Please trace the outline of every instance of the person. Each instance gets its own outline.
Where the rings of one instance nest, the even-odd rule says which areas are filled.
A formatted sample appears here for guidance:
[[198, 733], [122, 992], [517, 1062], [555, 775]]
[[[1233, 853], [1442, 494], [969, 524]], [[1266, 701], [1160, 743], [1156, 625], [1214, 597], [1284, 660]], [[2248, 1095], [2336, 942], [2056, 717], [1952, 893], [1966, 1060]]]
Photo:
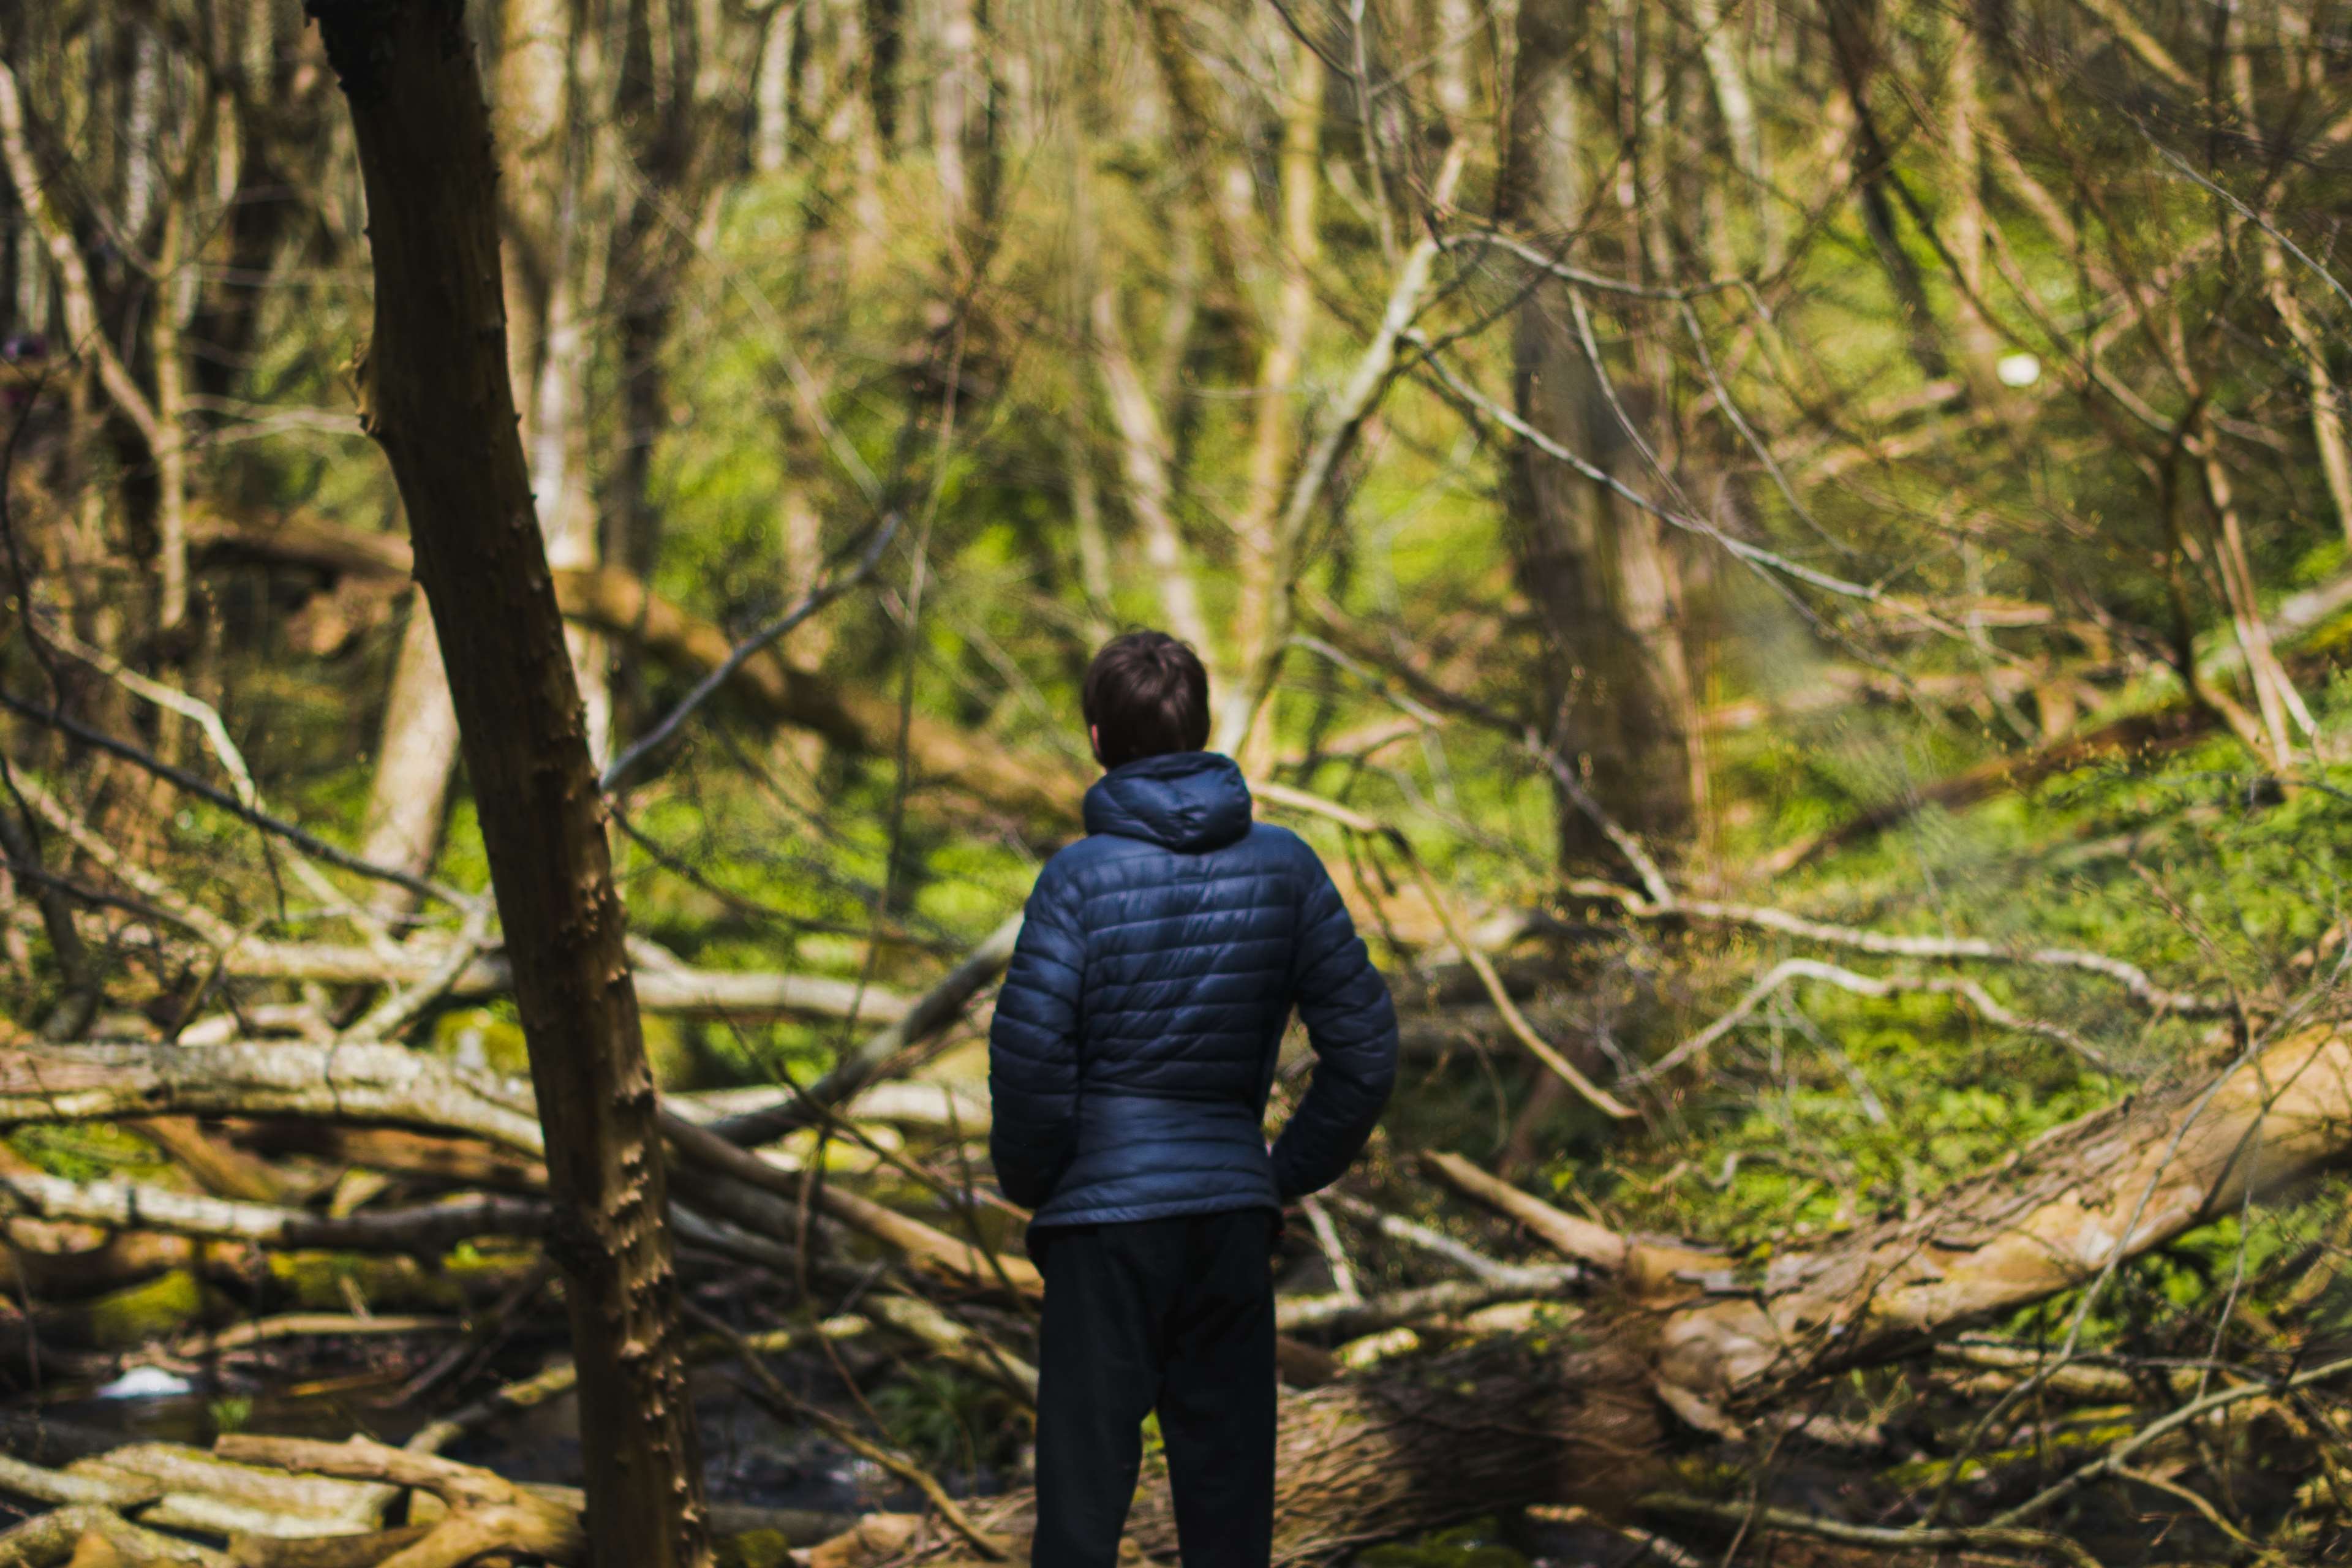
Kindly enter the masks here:
[[[1054, 856], [1038, 877], [996, 1005], [991, 1037], [992, 1161], [1006, 1198], [1034, 1210], [1027, 1242], [1045, 1281], [1040, 1335], [1034, 1568], [1111, 1568], [1138, 1480], [1145, 1415], [1159, 1415], [1183, 1568], [1266, 1568], [1272, 1546], [1276, 1387], [1272, 1258], [1284, 1207], [1333, 1182], [1363, 1148], [1394, 1082], [1397, 1034], [1392, 1001], [1323, 864], [1297, 834], [1253, 820], [1252, 795], [1234, 761], [1208, 752], [1208, 680], [1192, 648], [1156, 631], [1113, 638], [1094, 658], [1083, 685], [1084, 719], [1103, 775], [1086, 794], [1085, 837]], [[1262, 1130], [1280, 1041], [1295, 1005], [1317, 1058], [1308, 1091], [1270, 1146]]]

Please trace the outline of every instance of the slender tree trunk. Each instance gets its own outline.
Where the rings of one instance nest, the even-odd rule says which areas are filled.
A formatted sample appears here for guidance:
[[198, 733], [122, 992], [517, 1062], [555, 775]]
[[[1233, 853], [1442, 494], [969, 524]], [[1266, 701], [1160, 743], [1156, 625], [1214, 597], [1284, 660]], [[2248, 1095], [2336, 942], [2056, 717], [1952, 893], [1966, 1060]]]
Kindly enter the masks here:
[[1983, 168], [1979, 131], [1981, 52], [1970, 18], [1958, 15], [1949, 22], [1950, 53], [1948, 70], [1947, 146], [1951, 163], [1952, 216], [1947, 241], [1966, 291], [1955, 301], [1962, 364], [1972, 395], [1990, 408], [2013, 401], [1997, 379], [2000, 339], [1976, 300], [1984, 297], [1987, 226], [1982, 195]]
[[556, 1223], [548, 1245], [564, 1269], [580, 1384], [590, 1540], [607, 1568], [678, 1568], [709, 1562], [698, 1447], [680, 1357], [662, 1152], [597, 790], [508, 379], [498, 226], [498, 170], [462, 5], [454, 0], [310, 0], [356, 126], [376, 280], [375, 325], [363, 378], [366, 425], [384, 448], [402, 492], [473, 779], [543, 1124]]
[[1919, 265], [1904, 247], [1887, 186], [1894, 176], [1894, 155], [1881, 132], [1870, 100], [1870, 88], [1878, 65], [1880, 16], [1877, 0], [1822, 0], [1826, 35], [1858, 130], [1858, 158], [1854, 174], [1864, 226], [1882, 263], [1904, 316], [1911, 353], [1925, 375], [1937, 380], [1948, 373], [1948, 365]]
[[872, 119], [879, 146], [887, 153], [896, 151], [899, 132], [900, 87], [898, 68], [904, 53], [906, 0], [862, 0], [867, 47], [866, 83]]
[[[2352, 458], [2341, 407], [2341, 394], [2329, 365], [2326, 335], [2311, 320], [2295, 292], [2284, 249], [2272, 225], [2266, 221], [2255, 230], [2265, 293], [2296, 350], [2309, 387], [2311, 423], [2315, 445], [2334, 510], [2348, 543], [2352, 542]], [[2251, 51], [2243, 45], [2231, 51], [2231, 83], [2239, 114], [2248, 127], [2259, 124]]]
[[1173, 509], [1173, 486], [1168, 470], [1172, 452], [1159, 413], [1128, 349], [1116, 290], [1107, 279], [1097, 278], [1090, 312], [1096, 364], [1120, 442], [1128, 505], [1142, 538], [1144, 559], [1153, 579], [1168, 629], [1210, 660], [1216, 655]]
[[1692, 0], [1691, 17], [1736, 169], [1747, 187], [1746, 195], [1755, 212], [1755, 252], [1765, 273], [1776, 272], [1781, 260], [1780, 216], [1770, 190], [1762, 134], [1736, 30], [1723, 19], [1720, 0]]
[[194, 259], [187, 252], [185, 193], [174, 188], [168, 196], [153, 300], [150, 341], [158, 440], [154, 454], [158, 495], [156, 513], [159, 584], [157, 627], [168, 637], [178, 632], [186, 619], [189, 601], [187, 510], [189, 496], [187, 402], [183, 336], [193, 296], [184, 268]]
[[[430, 614], [420, 589], [412, 595], [406, 629], [395, 658], [364, 822], [362, 854], [373, 862], [422, 876], [436, 860], [458, 744], [458, 728]], [[379, 884], [371, 906], [380, 914], [400, 914], [414, 908], [416, 895], [394, 884]]]
[[793, 111], [793, 70], [796, 42], [805, 26], [798, 7], [778, 7], [768, 12], [764, 21], [754, 101], [757, 118], [753, 166], [761, 174], [779, 173], [785, 167], [791, 148]]
[[[1514, 455], [1509, 487], [1519, 539], [1521, 579], [1542, 621], [1547, 642], [1544, 725], [1564, 714], [1569, 746], [1589, 770], [1591, 792], [1621, 823], [1670, 852], [1694, 834], [1699, 808], [1695, 700], [1683, 647], [1675, 569], [1656, 520], [1524, 442]], [[1581, 208], [1574, 130], [1580, 120], [1568, 73], [1583, 18], [1575, 6], [1523, 10], [1498, 206], [1502, 219], [1549, 233], [1574, 224]], [[1562, 289], [1549, 282], [1536, 288], [1519, 311], [1515, 349], [1517, 410], [1529, 424], [1611, 471], [1625, 470], [1629, 485], [1655, 487], [1653, 477], [1633, 469], [1633, 444], [1580, 340]], [[1562, 851], [1578, 858], [1608, 854], [1599, 832], [1564, 799], [1560, 813]]]
[[[1255, 387], [1256, 408], [1243, 506], [1234, 521], [1236, 601], [1234, 631], [1239, 661], [1255, 658], [1273, 619], [1272, 598], [1290, 586], [1279, 581], [1277, 523], [1298, 444], [1295, 403], [1314, 315], [1313, 271], [1318, 247], [1316, 216], [1325, 78], [1321, 57], [1300, 44], [1292, 50], [1292, 69], [1279, 168], [1283, 220], [1279, 242], [1280, 285]], [[1271, 705], [1259, 708], [1255, 725], [1251, 721], [1252, 693], [1245, 679], [1224, 681], [1224, 729], [1245, 737], [1240, 747], [1246, 766], [1264, 767], [1271, 739]]]
[[1222, 149], [1209, 107], [1212, 87], [1200, 63], [1199, 52], [1186, 34], [1184, 7], [1166, 0], [1135, 0], [1160, 78], [1170, 116], [1172, 146], [1204, 225], [1214, 283], [1214, 308], [1231, 318], [1238, 352], [1246, 352], [1257, 323], [1253, 285], [1259, 268], [1251, 238], [1246, 172]]
[[[593, 508], [582, 468], [587, 348], [580, 325], [580, 195], [570, 171], [574, 54], [597, 40], [575, 35], [573, 7], [550, 0], [509, 0], [502, 14], [494, 122], [502, 174], [499, 190], [508, 350], [533, 489], [553, 565], [585, 569], [597, 563]], [[383, 862], [422, 875], [436, 857], [458, 746], [458, 727], [427, 616], [412, 613], [411, 630], [397, 657], [365, 822], [365, 841], [393, 858]], [[583, 627], [564, 628], [587, 710], [592, 756], [609, 754], [610, 703], [604, 640]], [[415, 895], [386, 883], [375, 895], [380, 911], [412, 908]]]
[[932, 91], [931, 123], [937, 176], [942, 203], [941, 223], [951, 254], [956, 251], [973, 206], [972, 178], [968, 161], [971, 120], [978, 97], [979, 60], [979, 27], [975, 0], [940, 0], [939, 43], [940, 57]]

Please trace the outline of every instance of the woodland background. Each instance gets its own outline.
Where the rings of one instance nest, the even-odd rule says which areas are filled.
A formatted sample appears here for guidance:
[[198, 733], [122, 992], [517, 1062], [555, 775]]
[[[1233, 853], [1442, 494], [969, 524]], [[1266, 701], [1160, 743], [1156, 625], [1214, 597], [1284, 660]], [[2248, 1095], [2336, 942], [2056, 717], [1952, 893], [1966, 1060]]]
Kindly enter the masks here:
[[[2352, 506], [2342, 226], [2352, 215], [2352, 12], [2327, 0], [482, 0], [459, 11], [491, 110], [507, 368], [662, 1100], [690, 1384], [722, 1562], [986, 1554], [1019, 1538], [1034, 1288], [984, 1169], [986, 998], [1036, 866], [1072, 834], [1087, 768], [1075, 684], [1102, 638], [1149, 623], [1201, 649], [1219, 699], [1214, 740], [1329, 860], [1405, 1011], [1405, 1079], [1369, 1160], [1286, 1243], [1284, 1556], [1368, 1563], [2322, 1562], [2347, 1552], [2352, 1058], [2343, 1016]], [[510, 944], [394, 475], [362, 428], [383, 415], [362, 159], [319, 29], [289, 0], [50, 0], [0, 8], [0, 1170], [8, 1494], [47, 1505], [0, 1562], [579, 1560], [564, 1317], [587, 1279], [550, 1203]], [[407, 1447], [329, 1451], [292, 1440], [358, 1431]], [[1135, 1541], [1171, 1547], [1149, 1484]], [[1293, 1041], [1274, 1115], [1312, 1064]]]

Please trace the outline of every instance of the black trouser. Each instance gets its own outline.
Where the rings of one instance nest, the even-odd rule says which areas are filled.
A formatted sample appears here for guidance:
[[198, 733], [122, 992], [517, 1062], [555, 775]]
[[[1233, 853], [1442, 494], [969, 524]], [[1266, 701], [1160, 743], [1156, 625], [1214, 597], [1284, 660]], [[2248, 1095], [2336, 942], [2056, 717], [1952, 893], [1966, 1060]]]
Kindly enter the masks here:
[[1111, 1568], [1139, 1478], [1143, 1418], [1156, 1408], [1168, 1463], [1183, 1568], [1265, 1568], [1271, 1552], [1276, 1419], [1275, 1318], [1269, 1253], [1276, 1216], [1269, 1210], [1242, 1211], [1039, 1231], [1034, 1241], [1046, 1282], [1040, 1342], [1034, 1568]]

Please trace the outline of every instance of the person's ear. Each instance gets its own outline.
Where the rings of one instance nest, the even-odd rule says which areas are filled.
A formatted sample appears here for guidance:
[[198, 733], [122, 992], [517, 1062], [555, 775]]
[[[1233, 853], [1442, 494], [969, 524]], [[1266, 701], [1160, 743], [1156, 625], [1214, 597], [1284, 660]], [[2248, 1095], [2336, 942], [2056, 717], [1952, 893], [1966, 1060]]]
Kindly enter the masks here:
[[1087, 727], [1092, 753], [1098, 765], [1103, 762], [1097, 726], [1090, 722]]

